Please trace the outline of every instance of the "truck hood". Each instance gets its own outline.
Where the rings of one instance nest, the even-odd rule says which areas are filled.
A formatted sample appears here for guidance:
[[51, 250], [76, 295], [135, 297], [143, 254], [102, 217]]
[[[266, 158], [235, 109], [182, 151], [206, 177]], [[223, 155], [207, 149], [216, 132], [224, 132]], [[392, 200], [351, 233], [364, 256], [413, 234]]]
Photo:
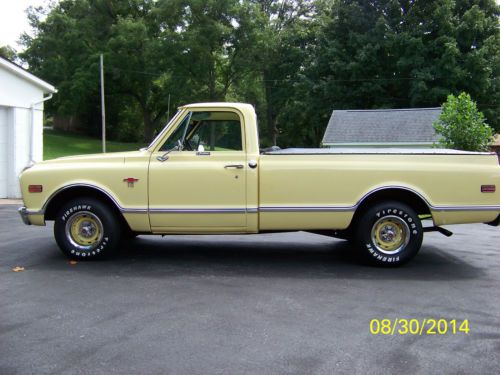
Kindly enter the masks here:
[[119, 152], [104, 153], [70, 156], [57, 158], [36, 163], [36, 165], [58, 165], [62, 164], [85, 163], [116, 162], [121, 163], [125, 162], [125, 160], [129, 158], [142, 157], [150, 153], [146, 150], [141, 150], [137, 151]]

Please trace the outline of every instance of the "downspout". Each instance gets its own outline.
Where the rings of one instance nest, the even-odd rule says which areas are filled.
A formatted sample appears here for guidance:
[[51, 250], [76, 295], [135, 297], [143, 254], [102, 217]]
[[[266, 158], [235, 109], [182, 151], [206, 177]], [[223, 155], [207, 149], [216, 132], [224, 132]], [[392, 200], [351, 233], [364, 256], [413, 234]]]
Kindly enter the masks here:
[[50, 93], [48, 97], [46, 97], [41, 100], [37, 102], [32, 103], [30, 106], [31, 113], [30, 136], [29, 160], [29, 163], [34, 163], [33, 156], [35, 144], [35, 134], [34, 130], [35, 118], [35, 106], [41, 104], [46, 101], [51, 99], [53, 97], [53, 93]]

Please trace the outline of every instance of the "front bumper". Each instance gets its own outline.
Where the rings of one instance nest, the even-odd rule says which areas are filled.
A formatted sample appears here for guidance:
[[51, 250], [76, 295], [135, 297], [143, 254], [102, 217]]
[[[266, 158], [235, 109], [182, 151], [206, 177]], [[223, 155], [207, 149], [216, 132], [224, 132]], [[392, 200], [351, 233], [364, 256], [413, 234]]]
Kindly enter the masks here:
[[28, 213], [27, 208], [23, 206], [18, 209], [18, 211], [24, 224], [29, 225], [31, 225], [31, 222], [30, 222]]

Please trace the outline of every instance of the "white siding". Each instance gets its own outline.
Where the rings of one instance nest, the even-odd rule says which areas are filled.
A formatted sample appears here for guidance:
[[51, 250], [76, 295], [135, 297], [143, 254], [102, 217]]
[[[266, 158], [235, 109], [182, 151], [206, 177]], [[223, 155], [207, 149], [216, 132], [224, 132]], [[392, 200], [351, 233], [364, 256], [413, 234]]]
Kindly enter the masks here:
[[33, 112], [33, 134], [35, 142], [33, 142], [33, 161], [37, 162], [43, 160], [43, 109], [39, 110], [35, 109]]
[[[0, 198], [17, 198], [21, 197], [19, 185], [18, 176], [22, 170], [30, 162], [30, 152], [32, 113], [31, 109], [19, 108], [0, 107]], [[33, 161], [41, 161], [43, 158], [43, 144], [42, 140], [43, 118], [43, 112], [36, 110], [33, 112], [35, 140], [33, 151]]]
[[7, 145], [8, 123], [8, 117], [9, 111], [7, 107], [0, 107], [0, 198], [4, 198], [7, 197]]
[[18, 76], [0, 67], [0, 105], [4, 106], [29, 108], [32, 103], [42, 100], [43, 96], [43, 91], [38, 87], [30, 83]]
[[[18, 176], [22, 169], [30, 162], [31, 123], [31, 110], [23, 108], [13, 108], [12, 111], [11, 122], [8, 131], [8, 145], [7, 149], [9, 159], [7, 169], [7, 198], [17, 198], [21, 197]], [[37, 120], [41, 121], [41, 117], [35, 118], [35, 122]], [[41, 124], [35, 124], [35, 128], [41, 126]]]
[[31, 157], [34, 161], [43, 161], [43, 103], [38, 104], [32, 109], [33, 104], [39, 102], [43, 99], [45, 89], [40, 86], [40, 82], [35, 82], [25, 77], [26, 73], [17, 71], [0, 64], [0, 198], [17, 198], [21, 197], [19, 185], [18, 175], [29, 162]]

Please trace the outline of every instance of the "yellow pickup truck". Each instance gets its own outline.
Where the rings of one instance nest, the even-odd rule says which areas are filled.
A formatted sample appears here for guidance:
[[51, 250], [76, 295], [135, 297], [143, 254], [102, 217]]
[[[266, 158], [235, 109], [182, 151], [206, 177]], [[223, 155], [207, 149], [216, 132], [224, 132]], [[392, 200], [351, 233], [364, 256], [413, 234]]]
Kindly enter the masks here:
[[[165, 128], [147, 148], [132, 152], [100, 154], [60, 158], [39, 163], [24, 170], [20, 177], [24, 206], [18, 210], [25, 224], [44, 225], [47, 220], [54, 220], [54, 236], [61, 250], [70, 258], [88, 259], [106, 256], [118, 250], [121, 240], [140, 234], [206, 234], [271, 232], [300, 230], [321, 233], [350, 240], [365, 258], [378, 265], [395, 266], [410, 260], [420, 249], [424, 232], [433, 230], [451, 234], [440, 225], [464, 223], [487, 223], [498, 227], [500, 219], [500, 193], [496, 191], [496, 185], [500, 185], [500, 161], [496, 154], [434, 149], [427, 150], [395, 149], [259, 149], [258, 130], [255, 112], [251, 105], [238, 103], [202, 103], [183, 106]], [[433, 219], [431, 226], [422, 226], [423, 218]]]

